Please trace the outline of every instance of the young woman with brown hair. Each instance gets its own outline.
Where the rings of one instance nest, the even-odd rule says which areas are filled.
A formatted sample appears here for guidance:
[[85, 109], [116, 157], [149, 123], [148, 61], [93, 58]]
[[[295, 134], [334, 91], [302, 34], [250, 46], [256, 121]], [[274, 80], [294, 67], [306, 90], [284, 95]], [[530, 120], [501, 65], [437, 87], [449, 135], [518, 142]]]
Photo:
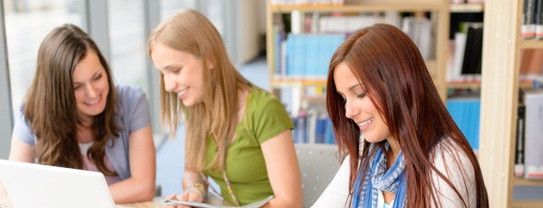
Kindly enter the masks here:
[[36, 72], [20, 114], [14, 127], [9, 160], [32, 162], [36, 161], [42, 164], [103, 172], [115, 202], [121, 203], [151, 200], [154, 195], [155, 181], [155, 151], [150, 123], [149, 105], [144, 93], [139, 88], [114, 85], [112, 75], [107, 63], [92, 39], [77, 26], [66, 24], [52, 30], [41, 43], [38, 53]]
[[[336, 51], [332, 58], [329, 70], [326, 96], [328, 112], [332, 121], [340, 152], [347, 155], [348, 168], [341, 168], [348, 173], [338, 173], [329, 187], [334, 187], [333, 183], [344, 183], [343, 200], [348, 202], [337, 206], [349, 204], [353, 207], [488, 207], [488, 198], [478, 161], [469, 144], [450, 116], [438, 93], [424, 62], [416, 46], [405, 33], [393, 26], [382, 24], [376, 24], [353, 33]], [[329, 189], [325, 191], [314, 207], [322, 207], [327, 198], [335, 198]], [[336, 178], [343, 175], [349, 178]]]

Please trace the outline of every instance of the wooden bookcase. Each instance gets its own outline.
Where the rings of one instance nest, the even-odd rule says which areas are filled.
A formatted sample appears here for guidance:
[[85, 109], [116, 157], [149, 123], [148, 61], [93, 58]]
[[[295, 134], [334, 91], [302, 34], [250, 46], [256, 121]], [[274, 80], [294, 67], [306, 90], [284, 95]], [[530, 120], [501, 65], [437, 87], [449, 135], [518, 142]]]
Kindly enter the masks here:
[[543, 186], [543, 181], [535, 181], [513, 178], [516, 116], [518, 101], [520, 54], [522, 48], [543, 48], [543, 42], [534, 40], [525, 40], [521, 39], [522, 9], [523, 1], [510, 1], [486, 0], [485, 7], [483, 45], [482, 77], [481, 90], [481, 132], [480, 139], [479, 160], [489, 196], [490, 207], [543, 207], [543, 200], [535, 201], [514, 201], [513, 196], [513, 186], [517, 185], [528, 186]]
[[[274, 61], [277, 48], [273, 43], [273, 35], [274, 15], [278, 15], [295, 11], [324, 13], [341, 12], [384, 12], [388, 11], [409, 12], [431, 12], [432, 20], [435, 30], [435, 59], [425, 61], [434, 81], [443, 100], [445, 100], [447, 88], [445, 80], [446, 73], [447, 51], [449, 28], [449, 0], [415, 0], [407, 2], [403, 0], [345, 0], [344, 4], [340, 6], [335, 5], [325, 6], [307, 6], [309, 5], [299, 6], [295, 5], [281, 6], [272, 5], [271, 0], [267, 0], [266, 20], [267, 22], [267, 59], [271, 88], [272, 91], [282, 87], [293, 87], [299, 90], [294, 94], [302, 99], [306, 98], [303, 94], [303, 87], [309, 85], [318, 85], [325, 86], [326, 82], [324, 79], [312, 79], [298, 78], [294, 79], [286, 78], [278, 79], [274, 78], [275, 65]], [[312, 101], [319, 100], [324, 103], [324, 98], [307, 98]], [[462, 10], [467, 8], [457, 8]]]

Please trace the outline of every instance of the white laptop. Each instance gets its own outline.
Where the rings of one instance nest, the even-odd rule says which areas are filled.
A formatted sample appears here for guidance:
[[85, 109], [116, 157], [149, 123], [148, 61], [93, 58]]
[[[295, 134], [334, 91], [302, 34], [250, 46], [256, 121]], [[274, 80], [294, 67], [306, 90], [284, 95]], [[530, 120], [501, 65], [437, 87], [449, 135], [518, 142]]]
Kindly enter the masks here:
[[[99, 172], [81, 170], [51, 166], [28, 163], [0, 160], [0, 184], [3, 184], [5, 190], [14, 207], [17, 208], [70, 208], [74, 207], [83, 208], [104, 208], [115, 207], [115, 205], [103, 174]], [[0, 188], [0, 194], [2, 193], [1, 186]]]

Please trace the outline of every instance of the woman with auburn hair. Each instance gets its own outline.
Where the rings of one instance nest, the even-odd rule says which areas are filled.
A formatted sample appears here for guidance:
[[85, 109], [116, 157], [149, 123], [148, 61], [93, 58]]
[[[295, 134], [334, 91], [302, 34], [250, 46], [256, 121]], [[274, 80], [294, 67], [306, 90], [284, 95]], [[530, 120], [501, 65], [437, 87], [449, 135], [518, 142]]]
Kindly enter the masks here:
[[102, 172], [105, 176], [115, 203], [122, 203], [152, 200], [154, 195], [155, 181], [155, 151], [150, 123], [149, 105], [146, 96], [139, 88], [114, 85], [110, 68], [94, 42], [88, 35], [75, 25], [66, 24], [52, 30], [41, 43], [38, 53], [36, 72], [17, 121], [14, 126], [9, 160], [32, 162], [36, 161], [42, 164]]
[[232, 205], [244, 205], [274, 195], [273, 199], [267, 203], [265, 207], [301, 207], [302, 203], [301, 178], [291, 134], [293, 124], [281, 103], [270, 93], [256, 87], [243, 77], [230, 62], [220, 35], [210, 21], [199, 12], [192, 10], [185, 10], [173, 16], [161, 24], [153, 31], [148, 40], [149, 55], [161, 74], [162, 119], [174, 135], [180, 123], [184, 120], [186, 132], [185, 157], [185, 169], [182, 182], [184, 192], [180, 195], [168, 197], [186, 201], [204, 201], [207, 189], [206, 178], [211, 177], [220, 187], [223, 198]]
[[464, 136], [451, 118], [436, 89], [424, 61], [415, 45], [408, 36], [396, 27], [384, 24], [376, 24], [353, 33], [334, 53], [329, 69], [326, 97], [328, 112], [332, 121], [340, 152], [347, 156], [343, 166], [314, 207], [331, 206], [325, 202], [330, 199], [336, 202], [335, 208], [350, 204], [353, 207], [488, 207], [488, 197], [479, 165], [476, 157]]

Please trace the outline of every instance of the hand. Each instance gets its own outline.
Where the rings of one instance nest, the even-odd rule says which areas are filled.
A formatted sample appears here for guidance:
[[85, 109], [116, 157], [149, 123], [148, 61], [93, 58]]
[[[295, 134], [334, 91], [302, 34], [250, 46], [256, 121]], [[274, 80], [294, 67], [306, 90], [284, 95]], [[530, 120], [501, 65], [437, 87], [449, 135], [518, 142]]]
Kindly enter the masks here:
[[[181, 201], [198, 202], [203, 202], [204, 199], [203, 196], [200, 191], [194, 189], [189, 191], [184, 192], [181, 194], [177, 195], [173, 194], [169, 196], [166, 197], [166, 199], [176, 199]], [[191, 207], [180, 205], [174, 206], [164, 205], [164, 208], [189, 208]]]
[[0, 179], [0, 207], [3, 208], [13, 208], [13, 205], [5, 188]]

